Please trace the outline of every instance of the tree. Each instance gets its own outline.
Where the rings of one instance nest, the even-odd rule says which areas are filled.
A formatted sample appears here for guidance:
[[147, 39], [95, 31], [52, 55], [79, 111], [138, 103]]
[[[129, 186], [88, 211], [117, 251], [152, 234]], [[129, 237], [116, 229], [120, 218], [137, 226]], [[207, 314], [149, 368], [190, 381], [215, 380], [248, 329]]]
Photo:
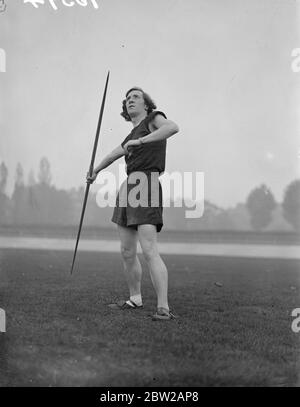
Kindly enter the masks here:
[[272, 211], [276, 208], [276, 203], [273, 195], [269, 188], [263, 184], [251, 191], [247, 199], [246, 205], [250, 215], [250, 220], [252, 227], [256, 230], [261, 230], [268, 226], [272, 219]]
[[22, 165], [19, 163], [18, 163], [16, 168], [15, 181], [15, 187], [18, 186], [24, 186], [24, 173]]
[[36, 185], [35, 174], [34, 176], [34, 171], [31, 169], [28, 176], [28, 186], [30, 187], [34, 187], [32, 186]]
[[0, 166], [0, 224], [3, 224], [8, 222], [10, 204], [10, 200], [9, 199], [5, 193], [7, 182], [8, 174], [8, 170], [4, 162], [2, 162]]
[[7, 183], [8, 174], [8, 170], [4, 162], [2, 162], [0, 166], [0, 193], [5, 193], [5, 191]]
[[50, 186], [51, 182], [51, 178], [50, 164], [47, 158], [45, 157], [43, 157], [40, 161], [39, 169], [38, 178], [40, 184]]
[[300, 231], [300, 178], [290, 183], [285, 190], [283, 204], [282, 202], [283, 215], [287, 222], [291, 224], [296, 231]]
[[16, 168], [14, 190], [12, 196], [12, 219], [15, 224], [23, 224], [27, 216], [27, 208], [26, 189], [24, 185], [24, 173], [22, 165], [18, 163]]
[[31, 224], [35, 224], [36, 220], [37, 213], [39, 210], [39, 206], [36, 195], [36, 182], [35, 178], [34, 171], [31, 169], [28, 176], [27, 197], [27, 215], [26, 213], [28, 223]]

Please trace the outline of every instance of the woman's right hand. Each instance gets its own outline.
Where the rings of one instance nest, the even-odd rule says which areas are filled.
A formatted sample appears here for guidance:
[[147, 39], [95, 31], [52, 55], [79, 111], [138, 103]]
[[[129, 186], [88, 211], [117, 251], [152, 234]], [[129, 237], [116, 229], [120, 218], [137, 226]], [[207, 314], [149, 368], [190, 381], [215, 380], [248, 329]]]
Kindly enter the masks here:
[[93, 172], [91, 177], [89, 172], [88, 171], [86, 178], [86, 182], [92, 184], [96, 179], [98, 174], [94, 171]]

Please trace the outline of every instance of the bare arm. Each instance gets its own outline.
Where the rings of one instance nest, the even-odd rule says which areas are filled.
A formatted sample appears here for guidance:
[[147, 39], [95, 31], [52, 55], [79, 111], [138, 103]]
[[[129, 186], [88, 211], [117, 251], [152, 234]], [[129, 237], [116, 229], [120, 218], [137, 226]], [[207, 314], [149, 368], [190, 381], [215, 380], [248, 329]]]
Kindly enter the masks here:
[[172, 121], [167, 119], [158, 113], [154, 118], [150, 125], [150, 127], [151, 133], [148, 135], [142, 138], [142, 143], [145, 144], [152, 142], [166, 139], [179, 132], [179, 128], [177, 124]]
[[87, 181], [91, 183], [95, 180], [99, 172], [101, 171], [110, 165], [115, 161], [125, 155], [125, 152], [121, 145], [112, 150], [108, 155], [105, 156], [98, 166], [94, 168], [93, 174], [90, 178], [89, 174], [87, 174]]
[[110, 165], [115, 161], [125, 155], [125, 152], [122, 146], [118, 146], [113, 150], [106, 156], [104, 158], [97, 167], [94, 168], [94, 172], [98, 173]]

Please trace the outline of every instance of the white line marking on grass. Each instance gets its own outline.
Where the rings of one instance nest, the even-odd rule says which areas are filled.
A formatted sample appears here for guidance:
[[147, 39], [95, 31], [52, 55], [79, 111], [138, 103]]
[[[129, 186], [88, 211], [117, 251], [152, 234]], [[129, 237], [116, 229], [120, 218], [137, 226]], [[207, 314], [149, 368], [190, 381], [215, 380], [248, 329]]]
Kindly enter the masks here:
[[[289, 259], [300, 259], [300, 246], [294, 245], [277, 245], [239, 244], [185, 243], [172, 243], [160, 242], [159, 247], [160, 253], [164, 254], [181, 255], [211, 256], [232, 257], [268, 258]], [[21, 249], [55, 250], [68, 251], [73, 251], [75, 247], [75, 239], [64, 239], [24, 237], [0, 237], [0, 248], [4, 249], [8, 248]], [[109, 240], [96, 240], [82, 239], [79, 243], [78, 250], [89, 252], [120, 252], [120, 245], [119, 241]], [[138, 247], [139, 253], [141, 253], [140, 247]]]

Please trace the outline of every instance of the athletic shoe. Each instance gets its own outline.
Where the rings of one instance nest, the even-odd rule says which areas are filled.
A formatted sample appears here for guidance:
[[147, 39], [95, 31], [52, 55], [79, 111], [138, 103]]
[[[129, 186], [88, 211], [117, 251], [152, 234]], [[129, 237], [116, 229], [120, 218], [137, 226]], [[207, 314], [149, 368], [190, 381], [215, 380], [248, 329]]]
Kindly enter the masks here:
[[164, 308], [158, 308], [156, 313], [152, 316], [152, 320], [154, 321], [159, 320], [169, 320], [179, 318], [173, 314], [168, 310]]
[[127, 310], [131, 309], [131, 310], [135, 309], [139, 309], [143, 308], [143, 305], [139, 306], [132, 301], [131, 300], [123, 301], [125, 300], [120, 300], [115, 303], [109, 304], [108, 305], [109, 308], [117, 310]]

